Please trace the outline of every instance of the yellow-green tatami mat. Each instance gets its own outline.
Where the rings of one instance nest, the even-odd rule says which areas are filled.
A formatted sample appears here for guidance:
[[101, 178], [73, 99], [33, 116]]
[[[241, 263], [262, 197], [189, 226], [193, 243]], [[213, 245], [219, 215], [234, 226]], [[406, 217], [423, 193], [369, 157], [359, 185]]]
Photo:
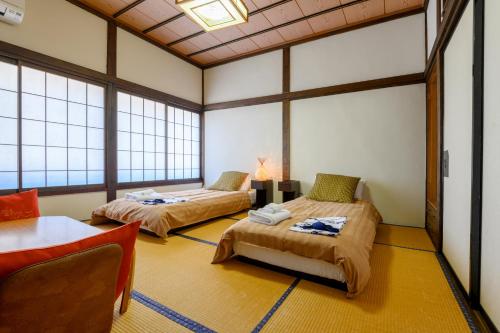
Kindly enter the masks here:
[[142, 241], [146, 237], [142, 234], [136, 246], [137, 257], [134, 289], [167, 307], [213, 330], [220, 332], [250, 332], [259, 322], [290, 285], [294, 281], [293, 277], [278, 273], [234, 260], [224, 265], [214, 265], [210, 263], [216, 247], [176, 236], [168, 238], [166, 245]]
[[[136, 246], [137, 257], [134, 288], [135, 296], [127, 313], [121, 316], [116, 313], [113, 331], [118, 332], [181, 332], [207, 329], [222, 333], [257, 332], [405, 332], [470, 332], [468, 324], [453, 294], [437, 259], [429, 238], [423, 229], [394, 226], [380, 224], [371, 256], [372, 279], [363, 293], [353, 299], [347, 299], [344, 292], [326, 285], [302, 279], [236, 260], [231, 260], [222, 265], [214, 265], [210, 263], [216, 248], [214, 244], [218, 241], [224, 230], [237, 221], [229, 218], [222, 218], [179, 231], [165, 240], [140, 232]], [[103, 225], [103, 229], [114, 227]]]
[[228, 217], [240, 220], [245, 218], [248, 217], [248, 211], [243, 211], [229, 216]]
[[191, 332], [190, 330], [180, 325], [149, 308], [134, 300], [132, 300], [126, 313], [122, 315], [119, 314], [119, 309], [121, 298], [119, 298], [115, 305], [114, 320], [112, 330], [113, 333], [147, 332], [153, 333], [176, 332], [182, 333], [185, 332]]
[[398, 246], [430, 251], [436, 251], [425, 229], [421, 228], [399, 226], [386, 224], [378, 224], [375, 243]]
[[370, 282], [362, 294], [353, 299], [346, 299], [343, 292], [320, 284], [302, 280], [280, 307], [264, 328], [262, 332], [436, 332], [470, 332], [468, 325], [439, 265], [434, 253], [374, 244], [371, 260], [372, 274]]
[[186, 229], [181, 230], [177, 233], [181, 234], [213, 242], [219, 242], [221, 236], [225, 230], [237, 221], [233, 219], [222, 218], [216, 220], [210, 221], [204, 224], [199, 225]]

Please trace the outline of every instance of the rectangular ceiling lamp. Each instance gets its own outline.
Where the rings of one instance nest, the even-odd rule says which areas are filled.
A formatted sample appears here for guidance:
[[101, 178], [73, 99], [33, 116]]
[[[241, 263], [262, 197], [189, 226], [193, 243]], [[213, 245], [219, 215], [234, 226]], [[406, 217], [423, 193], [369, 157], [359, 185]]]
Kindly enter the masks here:
[[184, 11], [189, 16], [207, 31], [211, 31], [242, 23], [248, 22], [248, 10], [242, 0], [176, 0], [176, 2]]

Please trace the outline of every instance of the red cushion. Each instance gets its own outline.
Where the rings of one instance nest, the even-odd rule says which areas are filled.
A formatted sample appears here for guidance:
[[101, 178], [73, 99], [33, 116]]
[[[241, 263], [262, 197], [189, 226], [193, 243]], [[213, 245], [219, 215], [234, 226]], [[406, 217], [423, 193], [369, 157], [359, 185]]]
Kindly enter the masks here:
[[18, 219], [33, 218], [40, 216], [38, 204], [38, 191], [36, 189], [28, 191], [4, 196], [0, 196], [0, 222], [14, 220]]
[[62, 257], [66, 255], [79, 252], [106, 244], [115, 243], [120, 245], [123, 251], [121, 264], [116, 289], [116, 298], [118, 298], [125, 287], [130, 271], [131, 261], [136, 238], [141, 222], [134, 222], [99, 234], [70, 243], [43, 248], [0, 253], [0, 278], [10, 274], [27, 266], [46, 261]]

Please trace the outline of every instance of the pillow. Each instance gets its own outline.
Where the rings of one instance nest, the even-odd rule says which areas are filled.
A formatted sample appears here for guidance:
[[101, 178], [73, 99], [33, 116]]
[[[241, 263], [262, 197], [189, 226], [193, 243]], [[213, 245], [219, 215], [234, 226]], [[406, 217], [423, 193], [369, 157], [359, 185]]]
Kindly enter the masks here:
[[363, 179], [361, 179], [358, 183], [358, 184], [355, 191], [354, 198], [358, 200], [360, 200], [364, 199], [364, 190], [366, 185], [366, 181]]
[[49, 247], [0, 253], [0, 279], [16, 271], [31, 265], [62, 257], [66, 255], [97, 247], [101, 245], [114, 243], [119, 244], [122, 248], [123, 252], [115, 294], [116, 299], [119, 297], [125, 286], [130, 272], [132, 256], [136, 238], [141, 222], [134, 222], [123, 226], [106, 231], [91, 237], [82, 239], [74, 242]]
[[235, 171], [227, 171], [223, 172], [219, 179], [212, 186], [208, 188], [209, 190], [232, 191], [238, 191], [241, 187], [245, 180], [249, 174], [241, 172]]
[[241, 186], [239, 190], [239, 191], [243, 191], [246, 192], [250, 191], [251, 187], [251, 177], [249, 174], [245, 179], [245, 180]]
[[360, 178], [339, 175], [325, 174], [318, 173], [313, 187], [307, 197], [310, 199], [318, 201], [325, 201], [345, 203], [352, 203], [356, 188]]
[[38, 204], [38, 192], [35, 188], [34, 190], [27, 191], [5, 196], [0, 196], [0, 222], [20, 219], [33, 218], [41, 216], [40, 215]]

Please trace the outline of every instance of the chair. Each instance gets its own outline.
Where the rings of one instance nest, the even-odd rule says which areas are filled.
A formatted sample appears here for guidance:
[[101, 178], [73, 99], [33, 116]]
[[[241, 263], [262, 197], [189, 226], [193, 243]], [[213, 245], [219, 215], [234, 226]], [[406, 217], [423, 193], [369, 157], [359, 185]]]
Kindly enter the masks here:
[[109, 332], [112, 326], [115, 297], [115, 290], [123, 254], [122, 247], [117, 244], [107, 244], [84, 250], [47, 261], [31, 265], [16, 271], [0, 280], [0, 332], [21, 332], [25, 333], [50, 331], [55, 332]]

